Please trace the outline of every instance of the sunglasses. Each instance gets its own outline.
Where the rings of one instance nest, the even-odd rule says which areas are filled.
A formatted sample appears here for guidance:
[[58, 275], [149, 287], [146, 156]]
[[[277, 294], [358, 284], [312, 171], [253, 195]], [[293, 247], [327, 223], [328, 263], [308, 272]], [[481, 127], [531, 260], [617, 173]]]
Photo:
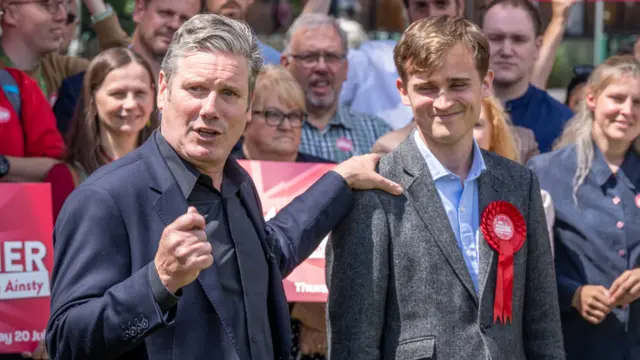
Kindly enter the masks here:
[[590, 65], [578, 65], [574, 67], [573, 72], [575, 76], [582, 77], [588, 77], [594, 69], [594, 67]]
[[68, 14], [67, 12], [66, 23], [68, 25], [74, 23], [77, 17], [77, 15], [69, 12]]

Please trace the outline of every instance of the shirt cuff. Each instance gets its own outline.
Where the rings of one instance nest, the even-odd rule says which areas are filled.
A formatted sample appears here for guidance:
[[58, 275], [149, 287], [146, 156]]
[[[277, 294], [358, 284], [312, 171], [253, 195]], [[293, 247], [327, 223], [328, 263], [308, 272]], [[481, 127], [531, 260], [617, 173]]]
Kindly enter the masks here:
[[149, 280], [151, 287], [154, 299], [163, 314], [170, 310], [170, 309], [176, 305], [182, 295], [182, 289], [180, 289], [174, 294], [171, 293], [162, 282], [160, 278], [156, 268], [152, 262], [148, 266], [149, 271], [148, 272]]

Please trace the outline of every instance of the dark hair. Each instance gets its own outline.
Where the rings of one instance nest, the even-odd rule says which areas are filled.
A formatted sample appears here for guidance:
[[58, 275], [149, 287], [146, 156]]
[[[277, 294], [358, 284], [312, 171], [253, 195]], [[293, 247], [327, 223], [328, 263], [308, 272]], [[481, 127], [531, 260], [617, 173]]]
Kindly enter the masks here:
[[95, 94], [110, 72], [132, 63], [136, 63], [142, 65], [148, 73], [154, 93], [154, 110], [151, 114], [148, 126], [139, 132], [138, 144], [142, 144], [159, 125], [155, 102], [155, 96], [156, 88], [153, 73], [147, 62], [141, 57], [129, 49], [117, 47], [105, 51], [96, 56], [91, 62], [84, 76], [82, 93], [77, 106], [71, 123], [71, 127], [67, 141], [68, 152], [66, 161], [71, 164], [77, 163], [82, 166], [83, 170], [90, 174], [109, 161], [103, 153], [100, 142], [100, 122], [95, 101]]
[[594, 68], [590, 65], [579, 65], [574, 67], [573, 71], [574, 75], [570, 81], [567, 87], [565, 104], [569, 106], [569, 102], [571, 94], [576, 87], [587, 82], [590, 75]]
[[484, 19], [488, 11], [492, 8], [498, 5], [509, 6], [515, 8], [519, 8], [524, 10], [528, 14], [532, 21], [534, 29], [535, 36], [541, 35], [542, 31], [542, 22], [539, 10], [530, 0], [493, 0], [483, 7], [481, 13], [479, 21], [482, 28], [484, 24]]

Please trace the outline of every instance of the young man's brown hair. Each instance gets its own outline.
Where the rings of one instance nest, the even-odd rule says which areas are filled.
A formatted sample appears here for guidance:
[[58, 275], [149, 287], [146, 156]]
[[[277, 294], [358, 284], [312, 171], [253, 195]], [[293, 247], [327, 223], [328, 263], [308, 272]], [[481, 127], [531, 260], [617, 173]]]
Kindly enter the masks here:
[[405, 84], [410, 75], [418, 73], [425, 73], [429, 74], [437, 69], [442, 63], [445, 53], [459, 43], [465, 46], [473, 55], [477, 69], [482, 80], [487, 73], [489, 62], [489, 46], [488, 41], [480, 28], [472, 22], [461, 17], [454, 17], [446, 15], [428, 18], [412, 23], [404, 33], [394, 50], [394, 61], [401, 79]]
[[506, 6], [523, 9], [527, 13], [531, 19], [534, 27], [535, 36], [540, 36], [542, 32], [542, 22], [539, 10], [530, 0], [493, 0], [483, 7], [482, 12], [480, 19], [480, 26], [483, 27], [485, 15], [492, 8], [498, 5]]

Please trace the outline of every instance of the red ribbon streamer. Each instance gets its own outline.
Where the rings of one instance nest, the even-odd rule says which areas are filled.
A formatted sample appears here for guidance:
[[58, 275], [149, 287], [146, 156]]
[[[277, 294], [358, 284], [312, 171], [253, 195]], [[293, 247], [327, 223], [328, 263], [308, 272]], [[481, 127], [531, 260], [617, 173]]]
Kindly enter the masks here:
[[[490, 204], [482, 214], [481, 227], [484, 237], [490, 247], [499, 253], [497, 276], [494, 304], [494, 322], [506, 324], [512, 322], [513, 312], [513, 306], [512, 302], [513, 296], [514, 266], [514, 254], [523, 246], [526, 235], [526, 223], [522, 215], [514, 205], [504, 201], [497, 201]], [[510, 236], [505, 238], [505, 229], [500, 229], [501, 235], [497, 234], [495, 221], [498, 216], [505, 217], [509, 219], [511, 223], [510, 230]]]

